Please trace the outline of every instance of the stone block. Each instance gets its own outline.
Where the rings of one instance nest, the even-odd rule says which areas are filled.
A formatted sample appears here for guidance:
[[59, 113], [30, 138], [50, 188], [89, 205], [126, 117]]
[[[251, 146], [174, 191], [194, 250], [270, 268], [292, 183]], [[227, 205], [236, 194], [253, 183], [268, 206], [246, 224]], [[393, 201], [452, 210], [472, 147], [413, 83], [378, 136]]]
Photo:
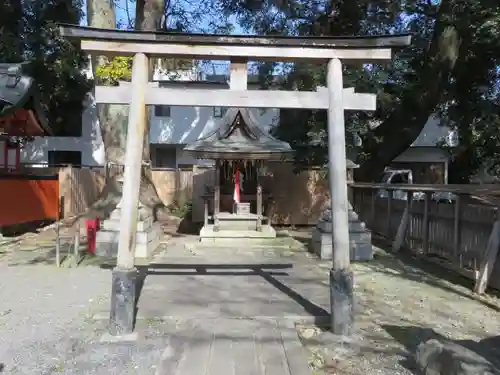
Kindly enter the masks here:
[[493, 364], [477, 353], [468, 349], [463, 346], [444, 339], [440, 340], [436, 339], [432, 339], [420, 344], [417, 349], [415, 357], [416, 363], [423, 375], [500, 375], [500, 371]]
[[[101, 226], [102, 230], [109, 231], [115, 231], [119, 232], [120, 230], [120, 222], [119, 218], [117, 219], [109, 219], [104, 221]], [[137, 231], [147, 231], [153, 225], [153, 221], [152, 217], [149, 217], [141, 221], [138, 221], [137, 226]]]
[[212, 241], [213, 240], [229, 241], [234, 244], [234, 241], [244, 239], [244, 240], [257, 239], [276, 239], [276, 231], [269, 225], [263, 225], [261, 231], [251, 230], [225, 230], [213, 231], [213, 224], [208, 225], [203, 227], [200, 231], [200, 242], [206, 242], [206, 240]]
[[[373, 259], [373, 249], [371, 241], [371, 232], [366, 229], [363, 231], [350, 231], [350, 257], [351, 261], [368, 261]], [[319, 228], [315, 228], [313, 231], [310, 246], [310, 251], [317, 255], [321, 260], [328, 260], [332, 259], [332, 233], [324, 231]]]
[[[350, 247], [350, 257], [352, 261], [367, 261], [373, 259], [373, 249], [371, 241], [371, 231], [367, 229], [365, 223], [359, 220], [358, 215], [353, 210], [351, 205], [349, 205], [348, 217], [349, 223]], [[317, 255], [321, 259], [332, 259], [332, 230], [333, 230], [331, 209], [326, 209], [321, 216], [315, 229], [313, 230], [311, 242], [309, 247], [310, 251]]]
[[[158, 246], [160, 241], [161, 228], [158, 223], [154, 223], [144, 231], [138, 231], [136, 237], [135, 258], [148, 258]], [[102, 230], [97, 233], [96, 242], [96, 255], [104, 257], [116, 257], [118, 252], [119, 231], [111, 230]]]
[[235, 203], [234, 206], [234, 212], [238, 215], [250, 214], [250, 203], [246, 202], [244, 203]]
[[[351, 221], [350, 219], [349, 224], [349, 231], [352, 232], [362, 232], [367, 230], [365, 223], [360, 221]], [[320, 220], [317, 225], [317, 227], [321, 230], [325, 232], [329, 232], [331, 233], [333, 229], [331, 221]]]
[[[147, 210], [147, 209], [143, 207], [139, 207], [138, 210], [138, 222], [140, 222], [146, 220], [146, 219], [151, 218], [151, 216]], [[121, 215], [121, 208], [117, 206], [112, 212], [109, 218], [109, 219], [114, 220], [118, 220], [119, 222]]]

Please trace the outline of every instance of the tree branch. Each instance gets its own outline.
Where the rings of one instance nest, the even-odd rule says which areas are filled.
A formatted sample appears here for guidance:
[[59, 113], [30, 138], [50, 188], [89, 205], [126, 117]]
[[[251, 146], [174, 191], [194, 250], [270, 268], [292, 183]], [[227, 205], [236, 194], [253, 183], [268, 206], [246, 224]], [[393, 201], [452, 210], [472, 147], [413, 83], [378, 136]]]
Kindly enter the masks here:
[[[459, 43], [456, 30], [448, 21], [452, 11], [452, 0], [442, 0], [438, 10], [433, 33], [429, 47], [422, 60], [415, 70], [413, 81], [403, 93], [400, 103], [395, 109], [373, 132], [373, 136], [364, 143], [364, 151], [369, 154], [368, 159], [362, 162], [361, 166], [357, 173], [357, 177], [369, 181], [377, 177], [385, 166], [389, 165], [393, 159], [406, 150], [417, 138], [427, 122], [430, 116], [434, 114], [449, 79], [449, 74], [455, 62]], [[382, 144], [377, 140], [382, 138]]]

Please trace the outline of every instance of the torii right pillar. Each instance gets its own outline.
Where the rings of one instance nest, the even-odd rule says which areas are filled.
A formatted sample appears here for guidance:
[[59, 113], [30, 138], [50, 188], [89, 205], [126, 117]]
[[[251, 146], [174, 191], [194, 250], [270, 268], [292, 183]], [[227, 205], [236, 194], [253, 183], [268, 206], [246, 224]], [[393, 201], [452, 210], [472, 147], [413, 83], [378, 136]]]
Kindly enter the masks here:
[[327, 86], [329, 98], [328, 119], [328, 170], [331, 201], [332, 226], [332, 267], [330, 271], [330, 279], [331, 329], [334, 334], [345, 336], [351, 335], [354, 318], [353, 283], [353, 273], [350, 267], [350, 249], [348, 207], [348, 197], [346, 171], [346, 155], [343, 89], [343, 79], [342, 64], [339, 59], [333, 59], [328, 62], [327, 81]]

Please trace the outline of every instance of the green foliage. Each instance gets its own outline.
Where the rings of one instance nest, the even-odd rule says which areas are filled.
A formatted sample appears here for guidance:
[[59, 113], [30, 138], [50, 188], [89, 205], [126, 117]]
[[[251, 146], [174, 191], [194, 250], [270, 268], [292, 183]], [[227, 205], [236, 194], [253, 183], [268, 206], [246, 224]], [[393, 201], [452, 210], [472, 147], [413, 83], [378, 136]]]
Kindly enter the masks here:
[[34, 0], [28, 1], [10, 0], [0, 4], [0, 62], [18, 62], [24, 60], [30, 60], [33, 64], [33, 74], [39, 85], [42, 94], [43, 106], [47, 112], [50, 125], [57, 135], [79, 135], [81, 131], [81, 121], [82, 103], [91, 86], [91, 82], [82, 74], [82, 69], [86, 66], [87, 60], [85, 55], [79, 50], [78, 46], [63, 39], [57, 34], [56, 22], [78, 24], [82, 16], [82, 4], [80, 0]]
[[110, 61], [97, 67], [96, 72], [96, 79], [100, 84], [109, 86], [113, 86], [117, 85], [119, 81], [130, 81], [132, 72], [132, 57], [115, 57]]
[[[245, 29], [258, 34], [301, 35], [366, 35], [408, 32], [412, 34], [412, 46], [396, 52], [391, 63], [345, 68], [345, 86], [355, 87], [356, 91], [378, 93], [377, 109], [375, 113], [346, 113], [346, 126], [350, 132], [362, 134], [363, 143], [361, 171], [366, 179], [376, 176], [380, 170], [411, 144], [421, 132], [430, 115], [438, 113], [446, 124], [458, 128], [465, 150], [456, 163], [463, 176], [468, 176], [481, 164], [488, 163], [500, 172], [500, 154], [496, 151], [500, 146], [500, 101], [499, 80], [500, 50], [500, 2], [492, 0], [452, 0], [430, 1], [426, 0], [394, 1], [360, 0], [265, 0], [259, 1], [215, 0], [219, 7], [228, 14], [234, 14]], [[284, 111], [276, 135], [298, 147], [297, 160], [299, 164], [320, 164], [326, 161], [326, 118], [323, 111]], [[288, 88], [312, 89], [325, 83], [324, 67], [311, 64], [298, 63], [285, 67]], [[274, 67], [264, 63], [260, 67], [263, 85], [267, 82]]]
[[180, 218], [184, 218], [190, 220], [192, 215], [192, 202], [187, 202], [183, 204], [179, 204], [176, 200], [169, 207], [171, 214]]

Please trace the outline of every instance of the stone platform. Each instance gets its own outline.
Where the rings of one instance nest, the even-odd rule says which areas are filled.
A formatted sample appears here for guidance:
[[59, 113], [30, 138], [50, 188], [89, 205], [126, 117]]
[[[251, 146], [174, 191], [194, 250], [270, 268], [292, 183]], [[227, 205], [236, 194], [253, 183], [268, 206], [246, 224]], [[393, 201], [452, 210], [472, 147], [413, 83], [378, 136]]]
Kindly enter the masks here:
[[[349, 204], [349, 224], [350, 246], [350, 257], [352, 261], [365, 261], [373, 259], [373, 250], [371, 240], [371, 232], [360, 219]], [[312, 234], [310, 245], [310, 251], [317, 255], [321, 259], [332, 259], [332, 225], [331, 212], [328, 208], [322, 216]]]
[[205, 225], [200, 231], [200, 241], [204, 242], [209, 241], [209, 242], [220, 241], [225, 242], [237, 239], [259, 240], [272, 239], [276, 239], [276, 232], [272, 226], [268, 224], [262, 224], [260, 232], [257, 229], [258, 214], [246, 213], [235, 214], [226, 212], [222, 212], [217, 215], [219, 222], [219, 227], [217, 231], [214, 230], [214, 225], [212, 224]]
[[[149, 214], [145, 208], [139, 207], [138, 217], [136, 239], [135, 258], [149, 258], [154, 250], [158, 247], [160, 241], [161, 229], [158, 223], [153, 222], [153, 218]], [[101, 257], [112, 258], [117, 257], [120, 228], [121, 207], [119, 205], [111, 214], [109, 219], [103, 221], [100, 231], [97, 232], [96, 243], [96, 254]]]

